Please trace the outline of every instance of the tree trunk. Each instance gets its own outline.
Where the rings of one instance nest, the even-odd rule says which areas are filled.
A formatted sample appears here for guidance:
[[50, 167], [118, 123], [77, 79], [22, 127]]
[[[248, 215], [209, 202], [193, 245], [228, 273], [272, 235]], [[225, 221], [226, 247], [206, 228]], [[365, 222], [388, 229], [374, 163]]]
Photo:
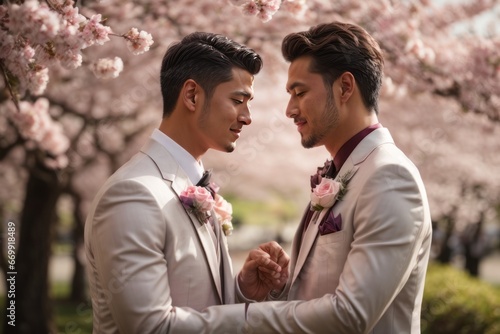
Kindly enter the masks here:
[[35, 333], [39, 334], [54, 333], [52, 318], [52, 306], [49, 298], [48, 269], [49, 259], [51, 254], [52, 232], [56, 216], [56, 205], [61, 192], [58, 176], [55, 171], [47, 169], [38, 161], [36, 167], [32, 169], [29, 176], [20, 224], [16, 224], [16, 238], [19, 238], [15, 267], [16, 274], [12, 276], [15, 280], [15, 296], [6, 298], [6, 309], [11, 305], [15, 305], [15, 326], [8, 322], [13, 319], [7, 316], [4, 325], [4, 333], [30, 334]]
[[485, 240], [482, 241], [484, 216], [484, 212], [481, 212], [480, 218], [478, 222], [474, 224], [469, 224], [465, 230], [461, 239], [464, 248], [465, 266], [466, 271], [472, 276], [475, 277], [479, 277], [479, 269], [480, 263], [483, 258], [486, 254], [487, 245], [485, 245]]
[[69, 298], [70, 301], [75, 302], [87, 302], [86, 286], [84, 260], [83, 261], [84, 250], [83, 252], [84, 244], [84, 220], [81, 208], [81, 200], [79, 195], [73, 195], [74, 209], [73, 213], [74, 221], [73, 239], [74, 247], [73, 251], [74, 267], [74, 271], [72, 280], [71, 291]]
[[453, 250], [450, 244], [450, 240], [453, 235], [455, 224], [454, 219], [450, 216], [445, 216], [444, 219], [446, 224], [445, 228], [444, 235], [441, 245], [441, 247], [436, 259], [439, 263], [448, 264], [451, 262], [453, 255]]

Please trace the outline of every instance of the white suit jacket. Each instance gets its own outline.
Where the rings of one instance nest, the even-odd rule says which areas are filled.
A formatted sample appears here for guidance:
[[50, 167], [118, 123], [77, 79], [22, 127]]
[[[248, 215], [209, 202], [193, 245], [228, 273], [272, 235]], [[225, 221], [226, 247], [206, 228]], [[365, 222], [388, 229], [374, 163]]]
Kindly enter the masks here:
[[184, 307], [188, 310], [200, 311], [208, 306], [234, 302], [234, 280], [225, 237], [221, 230], [218, 251], [215, 246], [211, 235], [215, 235], [209, 224], [201, 224], [193, 214], [187, 212], [179, 200], [179, 195], [191, 182], [172, 156], [162, 145], [151, 139], [142, 150], [110, 177], [97, 194], [87, 218], [85, 229], [85, 248], [88, 261], [87, 269], [92, 300], [94, 333], [166, 333], [172, 321], [181, 322], [185, 320], [178, 319], [175, 310]]
[[[430, 213], [425, 189], [418, 171], [411, 161], [396, 147], [387, 129], [381, 128], [372, 132], [358, 144], [338, 173], [337, 179], [349, 173], [353, 173], [344, 197], [333, 205], [332, 214], [342, 222], [340, 231], [323, 235], [318, 232], [318, 223], [311, 222], [304, 236], [300, 226], [292, 244], [291, 275], [283, 297], [290, 301], [277, 301], [249, 304], [247, 315], [241, 304], [210, 308], [203, 313], [190, 313], [191, 324], [197, 322], [201, 333], [221, 332], [278, 333], [368, 333], [386, 334], [420, 333], [420, 312], [426, 272], [429, 258], [432, 231]], [[327, 213], [325, 208], [318, 219]]]

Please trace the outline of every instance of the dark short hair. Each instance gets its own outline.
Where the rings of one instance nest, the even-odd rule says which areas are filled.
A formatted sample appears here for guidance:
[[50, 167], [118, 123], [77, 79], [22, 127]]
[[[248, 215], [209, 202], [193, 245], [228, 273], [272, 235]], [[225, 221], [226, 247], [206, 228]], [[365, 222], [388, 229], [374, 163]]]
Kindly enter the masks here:
[[232, 80], [232, 67], [237, 67], [245, 70], [254, 75], [260, 71], [263, 65], [262, 59], [255, 51], [224, 36], [217, 34], [202, 32], [196, 32], [186, 36], [180, 41], [170, 46], [163, 58], [160, 77], [163, 100], [163, 117], [170, 115], [173, 111], [178, 99], [180, 91], [186, 80], [191, 79], [197, 82], [205, 92], [209, 100], [217, 85]]
[[384, 60], [378, 43], [362, 28], [356, 25], [338, 22], [327, 23], [312, 27], [308, 30], [287, 35], [282, 42], [282, 54], [289, 63], [302, 56], [312, 56], [310, 72], [321, 73], [324, 83], [330, 88], [334, 81], [339, 78], [341, 74], [348, 72], [352, 73], [357, 83], [364, 103], [367, 108], [378, 113], [378, 101], [382, 84]]

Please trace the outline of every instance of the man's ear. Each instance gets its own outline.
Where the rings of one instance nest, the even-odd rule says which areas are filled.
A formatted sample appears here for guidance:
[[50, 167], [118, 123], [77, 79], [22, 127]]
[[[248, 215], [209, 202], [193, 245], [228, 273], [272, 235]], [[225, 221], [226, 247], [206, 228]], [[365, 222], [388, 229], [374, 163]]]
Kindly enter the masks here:
[[355, 88], [355, 79], [351, 72], [345, 72], [339, 77], [338, 82], [339, 82], [340, 98], [341, 102], [347, 102], [353, 93]]
[[199, 91], [199, 87], [197, 83], [193, 80], [191, 79], [187, 79], [189, 80], [186, 80], [181, 90], [181, 98], [183, 103], [188, 110], [193, 111], [195, 110], [197, 98], [197, 95]]

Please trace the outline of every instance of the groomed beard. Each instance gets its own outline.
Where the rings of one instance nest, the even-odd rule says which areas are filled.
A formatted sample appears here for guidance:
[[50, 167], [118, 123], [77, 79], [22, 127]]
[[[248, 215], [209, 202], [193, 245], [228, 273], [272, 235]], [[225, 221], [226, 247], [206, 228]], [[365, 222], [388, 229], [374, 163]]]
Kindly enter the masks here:
[[325, 108], [321, 116], [318, 120], [315, 120], [314, 124], [310, 124], [312, 132], [309, 137], [302, 137], [301, 143], [304, 148], [312, 148], [317, 146], [319, 142], [323, 140], [331, 129], [331, 128], [336, 126], [338, 124], [339, 116], [339, 112], [335, 104], [335, 100], [332, 92], [329, 89], [328, 93]]

